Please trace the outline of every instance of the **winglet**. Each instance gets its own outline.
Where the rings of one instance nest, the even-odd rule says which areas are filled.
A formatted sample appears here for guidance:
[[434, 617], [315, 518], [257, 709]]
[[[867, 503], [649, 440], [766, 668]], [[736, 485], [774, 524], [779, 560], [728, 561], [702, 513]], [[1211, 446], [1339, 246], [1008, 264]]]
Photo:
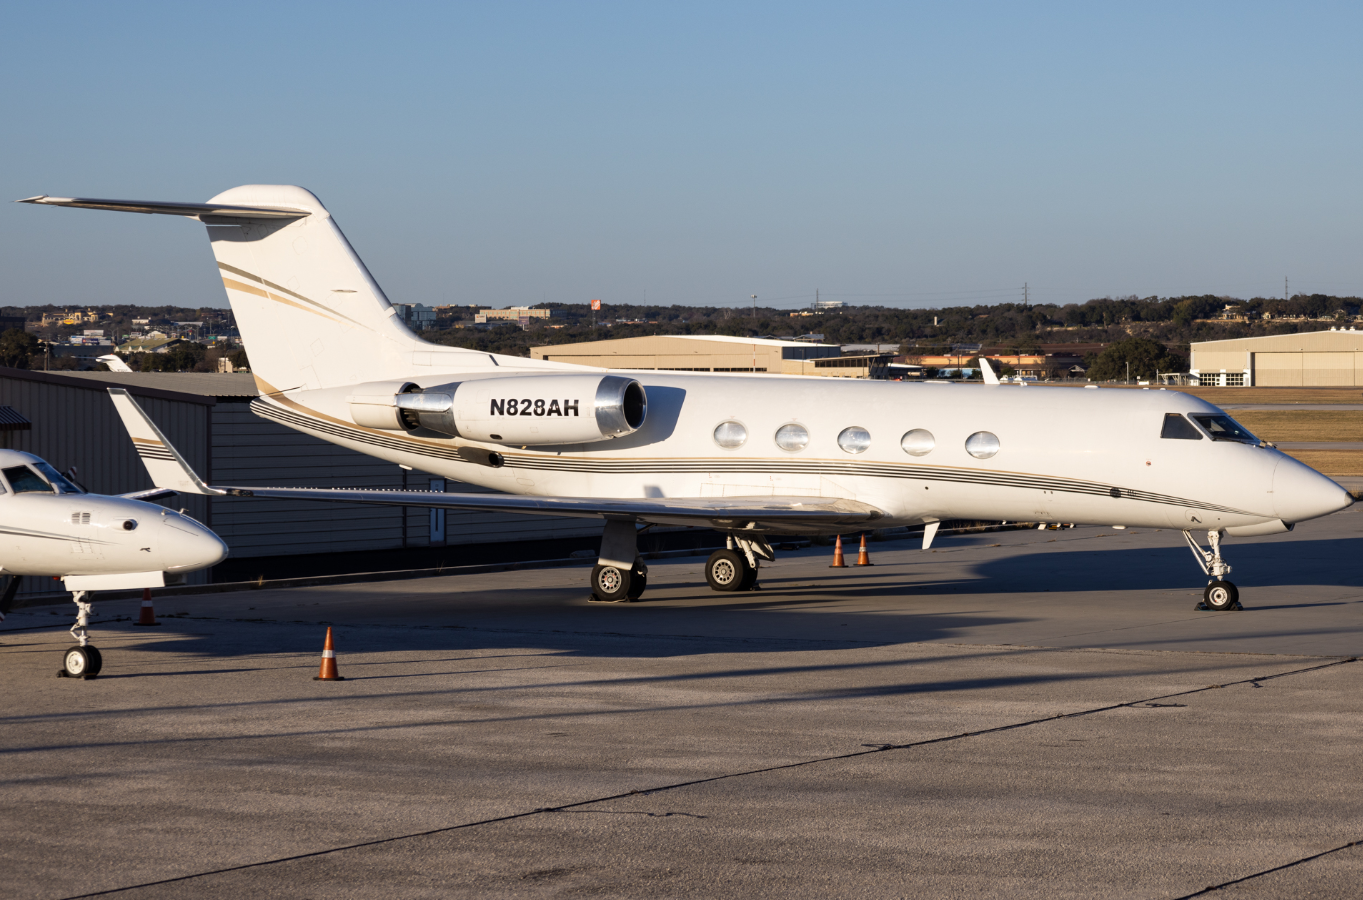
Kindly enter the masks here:
[[979, 361], [984, 382], [987, 385], [999, 385], [1000, 381], [997, 375], [993, 370], [989, 362], [986, 357], [980, 355]]
[[108, 391], [128, 433], [156, 488], [175, 490], [179, 493], [220, 496], [226, 492], [207, 487], [124, 388], [109, 388]]

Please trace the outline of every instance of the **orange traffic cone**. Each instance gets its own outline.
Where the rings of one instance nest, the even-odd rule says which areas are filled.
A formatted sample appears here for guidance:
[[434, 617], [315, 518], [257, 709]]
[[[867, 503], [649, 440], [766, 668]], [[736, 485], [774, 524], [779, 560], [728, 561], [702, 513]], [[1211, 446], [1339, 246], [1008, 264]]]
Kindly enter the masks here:
[[332, 629], [328, 626], [319, 673], [313, 680], [345, 680], [338, 673], [333, 646]]
[[862, 532], [861, 538], [859, 554], [856, 566], [870, 566], [874, 564], [870, 562], [867, 547], [867, 540], [866, 533]]
[[829, 567], [834, 568], [846, 567], [842, 546], [841, 535], [837, 535], [835, 547], [834, 562]]
[[158, 626], [161, 624], [156, 620], [150, 590], [149, 588], [144, 588], [139, 620], [135, 624], [138, 626]]

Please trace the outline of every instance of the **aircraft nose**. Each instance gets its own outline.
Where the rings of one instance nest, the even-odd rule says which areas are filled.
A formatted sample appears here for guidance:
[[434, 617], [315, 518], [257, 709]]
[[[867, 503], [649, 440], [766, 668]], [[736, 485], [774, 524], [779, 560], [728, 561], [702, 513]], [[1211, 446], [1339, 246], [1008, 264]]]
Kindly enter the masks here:
[[1285, 522], [1294, 523], [1330, 514], [1349, 507], [1354, 501], [1351, 495], [1337, 483], [1313, 469], [1285, 455], [1275, 467], [1273, 478], [1273, 490], [1275, 512]]
[[183, 516], [164, 516], [160, 539], [160, 549], [167, 571], [192, 571], [215, 565], [228, 556], [228, 547], [214, 532], [195, 521]]

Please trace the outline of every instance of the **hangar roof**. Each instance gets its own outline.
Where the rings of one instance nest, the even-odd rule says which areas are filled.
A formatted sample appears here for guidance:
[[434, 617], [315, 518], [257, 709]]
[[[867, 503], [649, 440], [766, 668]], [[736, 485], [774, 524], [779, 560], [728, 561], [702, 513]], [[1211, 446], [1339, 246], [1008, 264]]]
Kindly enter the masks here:
[[1194, 354], [1199, 351], [1210, 352], [1244, 351], [1261, 352], [1302, 352], [1363, 351], [1363, 330], [1330, 329], [1325, 331], [1261, 336], [1191, 343]]

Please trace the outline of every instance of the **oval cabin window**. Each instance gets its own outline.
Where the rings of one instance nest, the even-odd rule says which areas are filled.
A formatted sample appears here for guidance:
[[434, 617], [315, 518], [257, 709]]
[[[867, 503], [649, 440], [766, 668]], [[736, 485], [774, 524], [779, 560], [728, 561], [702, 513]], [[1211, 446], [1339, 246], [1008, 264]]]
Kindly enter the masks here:
[[999, 452], [1001, 445], [999, 440], [994, 434], [982, 431], [973, 434], [966, 440], [965, 447], [970, 455], [978, 459], [989, 459]]
[[901, 440], [901, 448], [911, 456], [925, 456], [935, 448], [935, 438], [930, 431], [923, 429], [914, 429], [904, 434]]
[[775, 434], [775, 443], [780, 449], [790, 452], [797, 452], [804, 449], [809, 441], [809, 433], [804, 426], [792, 423], [780, 427]]
[[838, 435], [838, 444], [841, 449], [850, 454], [860, 454], [870, 447], [871, 435], [866, 429], [859, 426], [853, 426], [845, 429]]
[[736, 449], [745, 443], [747, 436], [746, 428], [741, 423], [734, 421], [725, 421], [716, 427], [713, 437], [716, 444], [725, 449]]

